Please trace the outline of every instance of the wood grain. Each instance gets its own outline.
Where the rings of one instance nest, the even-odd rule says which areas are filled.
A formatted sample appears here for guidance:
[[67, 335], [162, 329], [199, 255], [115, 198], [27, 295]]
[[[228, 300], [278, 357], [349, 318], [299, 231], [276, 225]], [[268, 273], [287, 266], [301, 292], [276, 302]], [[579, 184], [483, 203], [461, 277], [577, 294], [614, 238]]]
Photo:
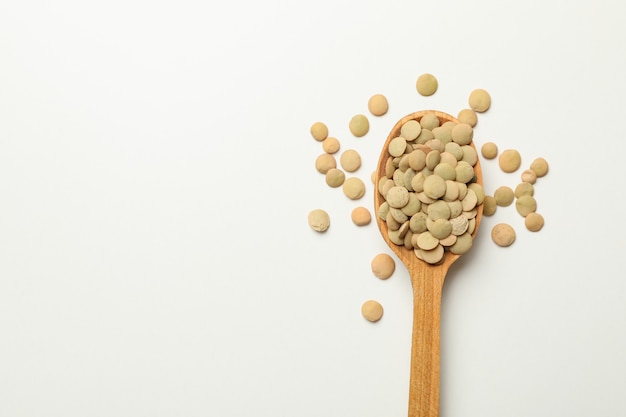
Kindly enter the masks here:
[[[435, 112], [442, 124], [447, 121], [458, 122], [453, 116], [439, 111], [429, 110], [409, 114], [398, 121], [391, 131], [382, 149], [377, 167], [374, 202], [378, 227], [385, 241], [407, 268], [411, 278], [414, 300], [414, 305], [408, 416], [413, 417], [439, 417], [440, 367], [440, 322], [442, 289], [445, 277], [450, 267], [460, 256], [446, 251], [443, 259], [439, 264], [431, 265], [417, 258], [413, 250], [405, 247], [396, 245], [389, 239], [387, 225], [378, 215], [379, 207], [385, 201], [379, 191], [379, 179], [385, 176], [386, 161], [389, 156], [388, 147], [391, 140], [400, 135], [400, 127], [409, 120], [420, 120], [426, 114]], [[482, 185], [483, 180], [480, 162], [475, 165], [476, 181]], [[476, 225], [473, 235], [478, 231], [483, 212], [480, 204], [476, 218]]]

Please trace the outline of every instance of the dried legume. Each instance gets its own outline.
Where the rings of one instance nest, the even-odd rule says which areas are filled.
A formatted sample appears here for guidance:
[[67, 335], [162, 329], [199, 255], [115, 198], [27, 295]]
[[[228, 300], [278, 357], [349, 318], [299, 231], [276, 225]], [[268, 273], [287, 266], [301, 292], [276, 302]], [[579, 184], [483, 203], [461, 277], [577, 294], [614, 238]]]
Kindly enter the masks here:
[[547, 161], [543, 158], [537, 158], [531, 163], [530, 168], [535, 173], [537, 177], [541, 177], [545, 176], [548, 172], [549, 168]]
[[523, 195], [516, 200], [516, 209], [521, 216], [526, 217], [530, 213], [535, 212], [537, 207], [537, 203], [535, 199], [530, 195]]
[[392, 276], [395, 270], [395, 262], [393, 258], [389, 255], [385, 253], [380, 253], [373, 258], [371, 262], [371, 267], [373, 274], [377, 277], [381, 279], [387, 279]]
[[387, 113], [388, 109], [388, 102], [385, 96], [381, 94], [375, 94], [369, 99], [368, 104], [368, 108], [371, 113], [376, 116], [381, 116]]
[[351, 214], [351, 218], [354, 223], [358, 226], [364, 226], [370, 224], [371, 220], [371, 214], [369, 210], [365, 207], [360, 206], [353, 209]]
[[367, 320], [371, 322], [375, 322], [379, 321], [382, 317], [384, 312], [382, 305], [378, 302], [374, 300], [369, 300], [362, 304], [361, 310], [363, 317]]
[[470, 94], [468, 101], [470, 108], [477, 112], [481, 113], [487, 111], [491, 104], [491, 98], [487, 91], [483, 89], [474, 89]]
[[356, 150], [352, 149], [348, 149], [341, 154], [340, 159], [340, 163], [343, 169], [347, 172], [355, 172], [360, 168], [361, 164], [361, 156]]
[[328, 135], [328, 129], [326, 125], [324, 123], [320, 122], [314, 122], [310, 129], [310, 132], [313, 138], [318, 141], [322, 141], [326, 139]]
[[516, 235], [515, 230], [509, 225], [505, 223], [501, 223], [496, 225], [492, 229], [491, 236], [493, 241], [499, 246], [503, 247], [507, 247], [511, 245], [515, 241]]
[[342, 170], [335, 168], [330, 168], [326, 173], [325, 180], [328, 185], [333, 188], [336, 188], [344, 184], [345, 179], [345, 174]]
[[322, 209], [313, 209], [308, 215], [308, 223], [312, 229], [318, 232], [325, 232], [329, 228], [330, 224], [330, 218], [328, 213]]
[[367, 134], [369, 130], [369, 121], [365, 115], [358, 114], [351, 119], [349, 123], [349, 129], [353, 135], [357, 137], [361, 137]]
[[429, 96], [434, 94], [437, 90], [438, 86], [438, 82], [436, 78], [431, 74], [426, 73], [419, 76], [416, 82], [416, 88], [419, 94], [425, 96]]
[[[472, 146], [473, 130], [469, 124], [448, 122], [441, 124], [435, 113], [427, 113], [418, 121], [410, 120], [399, 126], [400, 136], [391, 139], [388, 147], [389, 157], [385, 165], [385, 176], [377, 183], [378, 191], [385, 199], [379, 209], [379, 216], [387, 225], [389, 241], [413, 250], [417, 258], [431, 264], [440, 263], [447, 250], [457, 254], [465, 253], [472, 245], [472, 234], [476, 225], [477, 208], [485, 199], [484, 188], [475, 182], [476, 174], [474, 167], [478, 161], [478, 155]], [[433, 136], [422, 142], [424, 132], [430, 132], [427, 127], [432, 128]], [[422, 127], [418, 134], [416, 126]]]
[[498, 152], [498, 149], [496, 144], [492, 142], [486, 142], [486, 143], [482, 145], [481, 150], [482, 155], [487, 159], [493, 159], [497, 156]]
[[331, 155], [326, 153], [322, 153], [324, 154], [319, 155], [315, 162], [315, 166], [318, 172], [325, 174], [331, 169], [336, 167], [336, 162], [335, 158]]
[[525, 225], [528, 230], [532, 232], [536, 232], [540, 230], [544, 225], [544, 218], [539, 214], [535, 212], [531, 213], [529, 213], [525, 218]]
[[474, 128], [477, 123], [477, 115], [475, 111], [471, 109], [462, 109], [458, 114], [457, 118], [461, 123], [465, 123]]
[[515, 171], [520, 167], [521, 163], [521, 157], [518, 151], [513, 149], [507, 149], [500, 154], [499, 161], [499, 165], [502, 170], [507, 173], [511, 173]]
[[515, 196], [513, 191], [510, 187], [506, 186], [500, 186], [495, 190], [494, 194], [494, 198], [497, 205], [502, 207], [506, 207], [512, 204]]
[[345, 180], [342, 187], [344, 193], [349, 199], [353, 200], [357, 200], [361, 198], [365, 193], [365, 185], [361, 179], [357, 177], [352, 177]]
[[340, 145], [339, 140], [333, 137], [327, 137], [327, 138], [323, 140], [322, 145], [323, 150], [327, 153], [332, 154], [336, 153], [340, 148]]

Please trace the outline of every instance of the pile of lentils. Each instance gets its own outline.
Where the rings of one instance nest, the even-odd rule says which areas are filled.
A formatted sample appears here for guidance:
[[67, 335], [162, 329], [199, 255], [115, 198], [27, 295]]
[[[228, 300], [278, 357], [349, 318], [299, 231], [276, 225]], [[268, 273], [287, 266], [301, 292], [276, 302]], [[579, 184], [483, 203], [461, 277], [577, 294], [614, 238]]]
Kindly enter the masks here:
[[[549, 167], [545, 158], [536, 158], [522, 172], [519, 184], [513, 189], [507, 186], [499, 186], [492, 195], [487, 195], [479, 184], [472, 181], [468, 167], [473, 169], [472, 159], [479, 156], [468, 149], [479, 114], [487, 111], [491, 105], [491, 97], [485, 89], [475, 89], [468, 96], [468, 107], [458, 111], [456, 126], [444, 124], [436, 126], [435, 117], [425, 116], [419, 122], [407, 123], [398, 139], [392, 140], [389, 147], [390, 157], [386, 174], [378, 185], [386, 200], [386, 206], [379, 209], [378, 213], [387, 223], [391, 231], [404, 223], [403, 209], [413, 212], [414, 231], [409, 219], [404, 231], [395, 233], [392, 242], [416, 248], [416, 255], [427, 263], [438, 263], [446, 247], [454, 253], [465, 253], [471, 246], [471, 221], [477, 205], [483, 204], [483, 216], [495, 216], [498, 207], [507, 207], [515, 204], [515, 209], [523, 217], [526, 230], [537, 233], [544, 225], [544, 218], [537, 210], [537, 203], [534, 194], [534, 183], [548, 173]], [[329, 134], [328, 125], [317, 120], [310, 127], [310, 135], [321, 144], [323, 152], [315, 159], [315, 168], [323, 177], [330, 188], [340, 188], [348, 199], [358, 201], [365, 195], [366, 183], [354, 173], [361, 167], [361, 155], [354, 149], [345, 149], [339, 155], [339, 165], [336, 156], [341, 150], [340, 140]], [[485, 142], [479, 150], [485, 160], [497, 160], [501, 170], [506, 173], [515, 173], [521, 168], [521, 154], [514, 149], [499, 150], [495, 142]], [[461, 204], [461, 212], [454, 217], [441, 207], [445, 213], [441, 214], [435, 205], [435, 217], [448, 216], [448, 223], [431, 218], [422, 210], [421, 205], [432, 205], [439, 201], [445, 201], [447, 192], [455, 194], [447, 181], [462, 182], [455, 200]], [[374, 276], [384, 280], [392, 276], [395, 269], [395, 259], [387, 253], [380, 253], [371, 260], [371, 269]], [[498, 223], [491, 230], [492, 241], [501, 248], [511, 246], [516, 238], [516, 230], [508, 223]], [[316, 208], [308, 213], [308, 222], [312, 230], [323, 234], [331, 227], [330, 215], [324, 209]], [[438, 80], [431, 74], [421, 74], [414, 85], [421, 96], [432, 96], [438, 90]], [[363, 137], [369, 132], [370, 124], [368, 116], [358, 113], [347, 123], [351, 134], [356, 137]], [[373, 117], [380, 117], [387, 113], [389, 106], [387, 98], [382, 94], [375, 94], [368, 100], [368, 110]], [[383, 307], [375, 300], [366, 300], [361, 307], [361, 313], [366, 320], [376, 322], [383, 317]], [[359, 205], [352, 210], [351, 220], [356, 226], [363, 227], [371, 224], [372, 216], [367, 206]], [[447, 166], [439, 167], [440, 175], [426, 182], [432, 175], [418, 177], [419, 168], [435, 172], [444, 152], [453, 155], [457, 164], [446, 154], [443, 159], [449, 165], [454, 165], [454, 180]], [[408, 155], [419, 149], [418, 145], [438, 148], [439, 160], [434, 156], [428, 161], [429, 152], [424, 152], [424, 158], [416, 152], [411, 160]], [[402, 178], [400, 187], [394, 180], [397, 171], [412, 178], [407, 181]], [[443, 143], [431, 142], [444, 131], [450, 140]], [[442, 248], [435, 253], [431, 250], [436, 241]], [[425, 226], [429, 234], [414, 232]], [[371, 175], [372, 184], [376, 176], [374, 171]], [[402, 167], [399, 161], [407, 155]], [[426, 225], [427, 220], [431, 225], [432, 231]], [[412, 146], [407, 154], [407, 144]], [[465, 146], [465, 153], [458, 150]], [[453, 129], [458, 129], [453, 138]], [[470, 198], [463, 203], [469, 193]], [[418, 201], [420, 208], [415, 210]], [[424, 259], [426, 252], [430, 257]], [[422, 200], [417, 196], [421, 192]], [[396, 218], [390, 212], [401, 218]]]

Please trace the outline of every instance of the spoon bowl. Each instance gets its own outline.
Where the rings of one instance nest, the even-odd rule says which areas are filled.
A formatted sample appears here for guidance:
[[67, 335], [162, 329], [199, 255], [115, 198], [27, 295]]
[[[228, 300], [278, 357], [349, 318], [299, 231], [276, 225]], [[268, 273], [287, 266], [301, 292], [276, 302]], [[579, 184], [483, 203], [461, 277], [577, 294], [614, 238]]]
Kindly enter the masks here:
[[[393, 243], [389, 237], [387, 224], [379, 215], [380, 207], [385, 200], [379, 189], [381, 178], [386, 177], [386, 163], [390, 155], [388, 151], [390, 142], [400, 135], [402, 125], [411, 120], [419, 121], [427, 114], [435, 114], [439, 119], [441, 124], [447, 122], [460, 123], [451, 115], [438, 111], [429, 110], [412, 113], [399, 120], [392, 129], [382, 149], [376, 171], [374, 199], [377, 223], [384, 240], [407, 268], [410, 275], [413, 291], [414, 305], [409, 398], [409, 417], [439, 417], [440, 361], [440, 325], [441, 295], [445, 277], [450, 267], [461, 255], [446, 250], [442, 260], [434, 265], [417, 258], [415, 250]], [[474, 166], [475, 177], [473, 181], [483, 186], [482, 170], [478, 161]], [[478, 205], [475, 220], [475, 225], [472, 235], [472, 239], [478, 230], [482, 214], [482, 205]], [[474, 147], [473, 141], [469, 144]]]

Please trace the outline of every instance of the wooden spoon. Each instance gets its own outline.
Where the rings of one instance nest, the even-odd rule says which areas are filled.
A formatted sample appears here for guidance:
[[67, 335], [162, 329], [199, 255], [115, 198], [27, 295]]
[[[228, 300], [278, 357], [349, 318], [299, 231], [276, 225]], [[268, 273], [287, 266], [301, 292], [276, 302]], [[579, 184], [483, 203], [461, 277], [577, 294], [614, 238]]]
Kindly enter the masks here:
[[[439, 417], [440, 365], [440, 326], [441, 294], [445, 277], [450, 267], [460, 256], [446, 251], [443, 260], [434, 266], [417, 258], [413, 250], [393, 243], [389, 238], [387, 225], [378, 214], [380, 205], [385, 201], [379, 191], [380, 178], [385, 177], [385, 166], [389, 156], [388, 149], [391, 140], [400, 135], [401, 125], [410, 120], [420, 121], [425, 114], [433, 113], [437, 115], [442, 124], [448, 121], [459, 123], [457, 119], [445, 113], [437, 111], [420, 111], [406, 116], [397, 122], [391, 131], [383, 147], [377, 167], [375, 186], [375, 207], [378, 226], [386, 242], [407, 268], [411, 278], [414, 298], [414, 307], [408, 417]], [[477, 183], [483, 184], [481, 167], [479, 161], [474, 167]], [[482, 205], [478, 205], [476, 223], [472, 236], [476, 234], [482, 215]]]

